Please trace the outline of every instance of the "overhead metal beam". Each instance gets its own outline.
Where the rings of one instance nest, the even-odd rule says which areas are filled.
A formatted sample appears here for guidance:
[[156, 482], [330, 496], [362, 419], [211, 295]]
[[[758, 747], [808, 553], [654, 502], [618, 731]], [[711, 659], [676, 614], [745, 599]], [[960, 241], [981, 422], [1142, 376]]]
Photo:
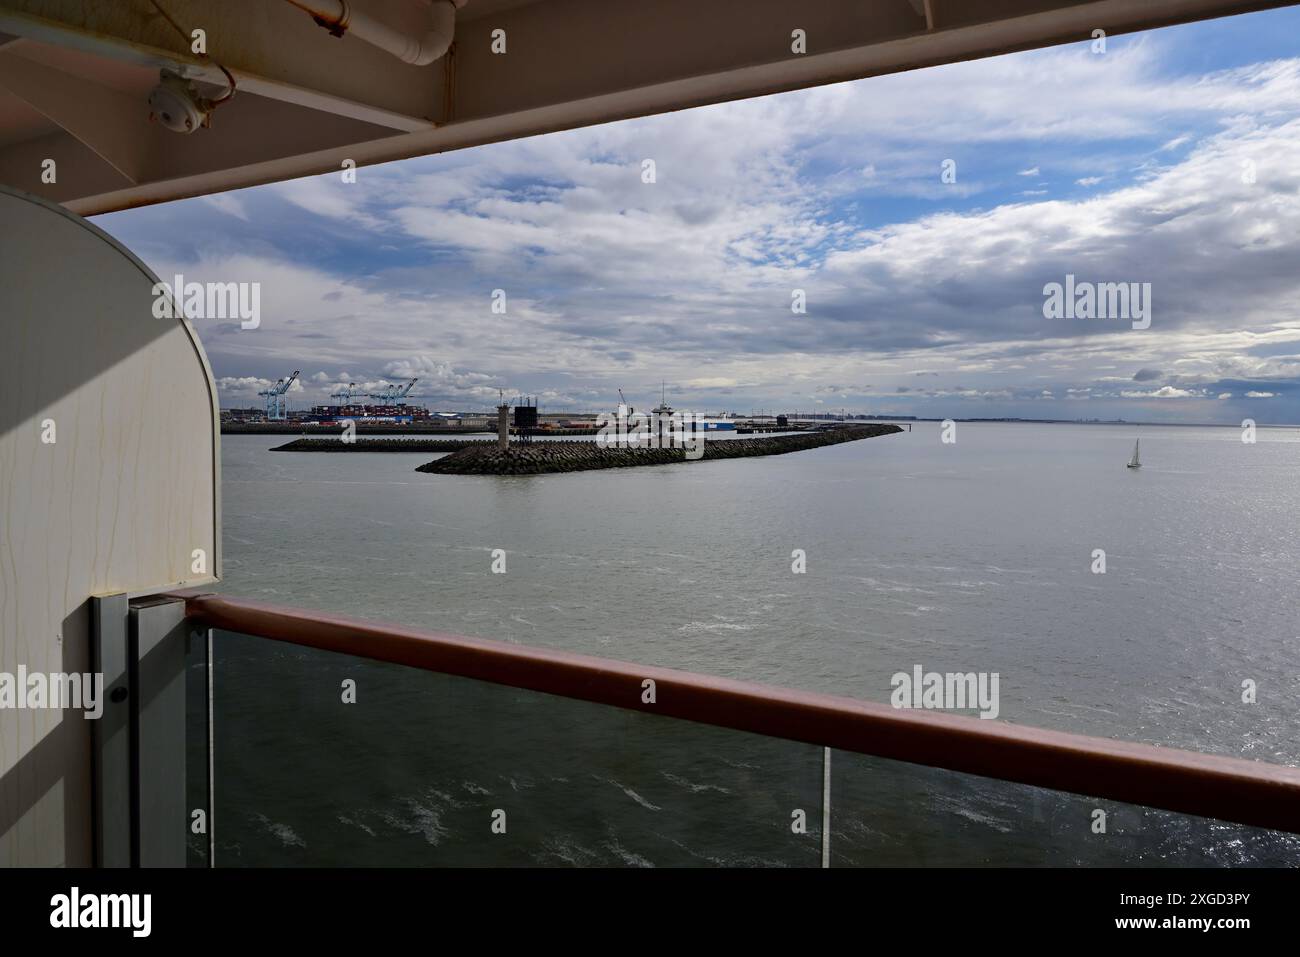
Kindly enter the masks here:
[[918, 15], [924, 17], [927, 30], [933, 30], [935, 26], [933, 7], [934, 0], [907, 0]]
[[[0, 183], [35, 194], [54, 202], [64, 203], [125, 190], [133, 184], [83, 143], [65, 131], [60, 130], [40, 137], [0, 149]], [[43, 179], [44, 163], [48, 159], [56, 160], [57, 182], [47, 184]]]
[[[77, 0], [5, 0], [0, 3], [0, 31], [153, 70], [167, 69], [219, 89], [228, 83], [217, 63], [224, 65], [236, 78], [239, 90], [405, 132], [432, 129], [442, 102], [443, 69], [439, 63], [429, 67], [412, 67], [356, 39], [335, 40], [285, 3], [268, 0], [167, 0], [166, 7], [183, 27], [204, 29], [211, 59], [195, 55], [157, 14], [144, 16], [148, 3], [109, 3], [89, 6]], [[416, 4], [402, 3], [393, 14], [411, 13]]]
[[149, 123], [147, 111], [134, 99], [33, 61], [7, 49], [0, 51], [0, 86], [26, 102], [90, 148], [134, 185], [144, 180], [149, 154], [160, 131]]

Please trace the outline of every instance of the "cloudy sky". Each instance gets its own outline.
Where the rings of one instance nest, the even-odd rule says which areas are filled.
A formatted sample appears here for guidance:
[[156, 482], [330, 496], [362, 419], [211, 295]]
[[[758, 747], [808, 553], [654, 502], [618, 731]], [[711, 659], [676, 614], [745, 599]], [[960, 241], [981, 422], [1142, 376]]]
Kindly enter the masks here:
[[[335, 174], [102, 216], [96, 222], [125, 242], [165, 279], [261, 283], [261, 326], [196, 321], [227, 406], [260, 404], [255, 392], [296, 368], [305, 374], [290, 407], [319, 403], [342, 382], [373, 386], [419, 375], [416, 393], [435, 409], [484, 409], [499, 390], [540, 395], [544, 412], [609, 409], [621, 387], [635, 405], [649, 405], [666, 379], [671, 405], [704, 411], [823, 410], [961, 417], [1004, 416], [1218, 422], [1300, 423], [1300, 10], [1292, 8], [1110, 40], [1100, 55], [1086, 43], [797, 92], [360, 169], [354, 184]], [[1044, 317], [1044, 287], [1071, 274], [1081, 283], [1151, 283], [1150, 329], [1124, 320]], [[491, 310], [497, 289], [505, 291], [505, 316]], [[644, 160], [654, 160], [655, 182], [643, 182]], [[807, 311], [792, 308], [799, 289]]]

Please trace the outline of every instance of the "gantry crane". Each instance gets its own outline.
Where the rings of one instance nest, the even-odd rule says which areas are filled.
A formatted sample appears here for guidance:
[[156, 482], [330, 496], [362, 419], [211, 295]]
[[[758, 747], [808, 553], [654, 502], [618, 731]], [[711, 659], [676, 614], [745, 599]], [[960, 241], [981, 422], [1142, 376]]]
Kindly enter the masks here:
[[300, 370], [294, 370], [290, 376], [277, 380], [275, 385], [266, 390], [260, 391], [258, 395], [266, 398], [265, 412], [267, 420], [274, 421], [282, 421], [286, 419], [286, 406], [287, 402], [285, 395], [291, 386], [298, 378], [300, 374]]
[[365, 393], [369, 397], [379, 400], [386, 405], [405, 405], [401, 400], [406, 398], [417, 381], [418, 377], [411, 379], [403, 385], [387, 385], [377, 392]]
[[331, 394], [330, 398], [340, 400], [339, 405], [348, 405], [352, 404], [352, 399], [358, 396], [367, 395], [357, 390], [356, 382], [351, 382], [346, 388], [341, 388], [337, 391]]

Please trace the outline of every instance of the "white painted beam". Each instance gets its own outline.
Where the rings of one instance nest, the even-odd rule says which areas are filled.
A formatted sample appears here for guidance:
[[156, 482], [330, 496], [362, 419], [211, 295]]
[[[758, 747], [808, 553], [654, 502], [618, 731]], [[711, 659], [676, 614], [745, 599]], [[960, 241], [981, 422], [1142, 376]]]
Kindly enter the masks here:
[[[92, 150], [62, 129], [37, 138], [14, 144], [0, 150], [0, 185], [12, 187], [57, 203], [69, 203], [88, 197], [119, 193], [132, 188], [133, 184]], [[55, 183], [47, 183], [42, 179], [43, 165], [48, 158], [56, 161], [57, 177]]]
[[933, 0], [908, 0], [916, 14], [925, 18], [927, 30], [934, 30]]
[[288, 5], [277, 0], [169, 0], [168, 8], [179, 22], [208, 30], [210, 61], [179, 48], [179, 38], [152, 22], [147, 29], [107, 4], [100, 8], [69, 10], [67, 0], [6, 0], [0, 7], [0, 32], [156, 70], [169, 70], [220, 89], [228, 85], [224, 74], [212, 61], [222, 63], [236, 78], [239, 90], [405, 132], [432, 129], [441, 103], [442, 64], [424, 68], [408, 66], [354, 38], [334, 39]]
[[22, 57], [19, 53], [0, 49], [0, 86], [24, 101], [78, 139], [134, 184], [142, 182], [146, 177], [149, 155], [159, 131], [150, 124], [148, 104]]

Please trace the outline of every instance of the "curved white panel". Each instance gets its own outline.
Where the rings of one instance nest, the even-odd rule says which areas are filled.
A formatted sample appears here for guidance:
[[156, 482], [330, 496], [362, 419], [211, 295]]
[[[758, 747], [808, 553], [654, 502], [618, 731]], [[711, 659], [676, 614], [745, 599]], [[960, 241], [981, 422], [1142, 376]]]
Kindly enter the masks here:
[[[142, 593], [214, 581], [220, 572], [218, 407], [210, 370], [192, 329], [183, 320], [154, 318], [152, 290], [157, 277], [115, 240], [74, 214], [36, 198], [0, 187], [0, 673], [89, 671], [88, 599], [95, 594]], [[90, 860], [90, 722], [75, 712], [0, 709], [0, 864], [88, 864]]]

